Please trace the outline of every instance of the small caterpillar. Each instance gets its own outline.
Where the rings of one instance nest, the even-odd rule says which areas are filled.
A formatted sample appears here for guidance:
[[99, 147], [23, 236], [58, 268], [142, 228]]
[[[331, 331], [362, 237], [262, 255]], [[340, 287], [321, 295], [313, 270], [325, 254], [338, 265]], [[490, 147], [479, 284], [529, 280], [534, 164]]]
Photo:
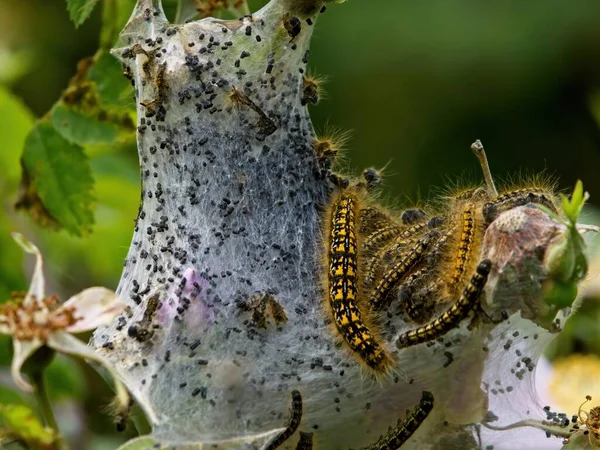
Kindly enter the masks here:
[[434, 406], [434, 397], [430, 392], [424, 391], [421, 399], [419, 403], [412, 412], [408, 412], [406, 418], [402, 421], [398, 420], [396, 427], [390, 429], [386, 435], [381, 437], [376, 443], [360, 450], [385, 450], [398, 449], [408, 440], [427, 418]]
[[[420, 233], [427, 225], [427, 223], [417, 223], [402, 231], [399, 230], [394, 239], [394, 240], [381, 249], [379, 252], [372, 255], [365, 266], [365, 270], [364, 283], [365, 287], [371, 287], [375, 280], [377, 273], [386, 258], [401, 254], [409, 246], [414, 245], [417, 241]], [[367, 243], [369, 238], [377, 233], [375, 230], [367, 239]], [[365, 247], [368, 245], [365, 242]]]
[[414, 247], [406, 254], [402, 255], [401, 259], [385, 272], [373, 292], [370, 299], [371, 303], [375, 309], [382, 308], [385, 304], [389, 294], [402, 279], [420, 260], [429, 246], [438, 236], [440, 232], [432, 231], [422, 238], [418, 240]]
[[292, 409], [289, 421], [285, 430], [271, 441], [263, 450], [274, 450], [280, 447], [288, 438], [292, 436], [299, 427], [302, 417], [302, 398], [300, 392], [297, 390], [292, 390]]
[[451, 287], [459, 286], [462, 280], [464, 273], [468, 266], [469, 259], [473, 251], [476, 230], [474, 214], [474, 208], [470, 205], [465, 207], [462, 213], [462, 229], [456, 256], [456, 263], [453, 274], [449, 283]]
[[391, 225], [386, 227], [381, 228], [374, 232], [365, 239], [363, 246], [366, 253], [369, 253], [375, 250], [392, 239], [398, 236], [401, 230], [399, 226], [395, 225]]
[[415, 345], [435, 339], [445, 334], [458, 325], [468, 314], [475, 306], [482, 292], [491, 268], [491, 261], [486, 259], [479, 263], [475, 272], [459, 300], [453, 304], [450, 308], [439, 317], [426, 325], [410, 331], [401, 334], [396, 341], [396, 346], [400, 349]]

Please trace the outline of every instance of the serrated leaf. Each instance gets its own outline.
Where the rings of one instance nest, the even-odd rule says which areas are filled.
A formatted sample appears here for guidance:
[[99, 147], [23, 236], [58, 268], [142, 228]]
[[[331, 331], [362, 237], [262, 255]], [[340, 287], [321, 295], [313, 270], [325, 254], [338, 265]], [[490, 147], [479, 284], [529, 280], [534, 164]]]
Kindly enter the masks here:
[[[111, 57], [110, 66], [107, 58], [102, 56], [107, 52], [100, 50], [94, 57], [84, 58], [78, 62], [76, 75], [71, 79], [68, 86], [50, 112], [51, 122], [64, 138], [79, 145], [86, 146], [113, 146], [117, 140], [122, 142], [135, 138], [135, 111], [132, 106], [128, 111], [126, 105], [136, 103], [131, 101], [133, 93], [126, 83], [115, 60]], [[119, 99], [128, 99], [127, 103]]]
[[[22, 193], [17, 204], [18, 208], [26, 209], [37, 219], [45, 219], [59, 227], [63, 227], [72, 234], [80, 236], [89, 232], [93, 223], [92, 194], [93, 180], [88, 160], [81, 147], [65, 139], [47, 120], [39, 121], [27, 137], [22, 157], [23, 177]], [[39, 200], [39, 204], [32, 203], [32, 199]]]
[[103, 5], [102, 27], [100, 41], [100, 46], [107, 49], [112, 48], [116, 42], [121, 31], [125, 26], [131, 16], [136, 4], [136, 0], [120, 0], [116, 1], [106, 1]]
[[85, 145], [111, 144], [116, 140], [118, 132], [116, 125], [108, 122], [101, 121], [74, 108], [70, 107], [63, 102], [57, 102], [50, 113], [52, 124], [57, 131], [67, 140], [76, 144]]
[[25, 442], [29, 448], [47, 450], [60, 449], [60, 441], [59, 437], [52, 429], [44, 427], [31, 408], [24, 405], [16, 404], [8, 404], [6, 405], [0, 405], [0, 421], [2, 422], [3, 434], [17, 440]]
[[89, 17], [93, 11], [95, 7], [99, 0], [67, 0], [67, 7], [71, 19], [74, 23], [77, 28], [86, 21]]
[[123, 74], [123, 70], [117, 60], [107, 51], [102, 50], [96, 55], [94, 64], [90, 69], [88, 75], [88, 80], [95, 84], [99, 102], [102, 107], [108, 108], [112, 108], [116, 107], [120, 109], [126, 108], [135, 113], [135, 105], [133, 88], [130, 83]]

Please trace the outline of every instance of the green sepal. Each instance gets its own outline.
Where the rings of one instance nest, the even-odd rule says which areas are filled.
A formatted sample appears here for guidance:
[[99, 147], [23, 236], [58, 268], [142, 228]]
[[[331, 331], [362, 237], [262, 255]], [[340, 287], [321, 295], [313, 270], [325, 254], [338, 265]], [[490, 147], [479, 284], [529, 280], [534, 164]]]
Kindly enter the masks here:
[[547, 303], [561, 308], [571, 306], [577, 292], [577, 283], [585, 277], [588, 269], [588, 265], [585, 253], [585, 243], [577, 228], [577, 221], [589, 196], [584, 190], [581, 181], [577, 181], [570, 199], [560, 194], [562, 219], [542, 205], [541, 209], [555, 219], [561, 221], [567, 229], [547, 250], [544, 266], [549, 277], [551, 284], [545, 288], [544, 298]]

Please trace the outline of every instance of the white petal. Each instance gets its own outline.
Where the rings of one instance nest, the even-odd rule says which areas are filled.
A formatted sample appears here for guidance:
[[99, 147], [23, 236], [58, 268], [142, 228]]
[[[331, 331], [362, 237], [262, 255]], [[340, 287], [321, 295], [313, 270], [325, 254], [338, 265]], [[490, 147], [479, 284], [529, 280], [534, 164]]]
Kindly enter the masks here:
[[11, 367], [11, 373], [14, 381], [21, 389], [27, 392], [33, 392], [34, 388], [27, 382], [23, 378], [21, 374], [21, 368], [25, 361], [38, 349], [43, 345], [41, 341], [37, 339], [34, 339], [29, 341], [25, 341], [14, 339], [13, 342], [14, 352]]
[[36, 262], [34, 272], [31, 281], [30, 286], [24, 301], [25, 304], [31, 302], [33, 298], [40, 303], [45, 296], [45, 293], [42, 256], [38, 248], [21, 234], [16, 232], [11, 233], [11, 234], [16, 243], [26, 252], [30, 254], [34, 254], [36, 257]]
[[11, 335], [13, 334], [13, 327], [9, 324], [11, 323], [7, 320], [6, 316], [0, 315], [0, 334]]
[[577, 231], [582, 234], [585, 233], [591, 232], [598, 233], [600, 229], [598, 226], [585, 224], [578, 224], [580, 223], [576, 224]]
[[118, 402], [122, 405], [129, 405], [129, 394], [119, 379], [115, 370], [107, 359], [85, 344], [80, 340], [65, 331], [58, 331], [50, 334], [46, 345], [60, 352], [72, 355], [97, 362], [106, 369], [113, 379], [114, 383]]
[[94, 329], [102, 325], [107, 325], [113, 320], [115, 316], [121, 313], [125, 307], [125, 303], [111, 290], [101, 287], [92, 287], [85, 290], [67, 300], [59, 309], [73, 307], [75, 310], [75, 317], [79, 319], [75, 324], [67, 328], [67, 332], [77, 333]]

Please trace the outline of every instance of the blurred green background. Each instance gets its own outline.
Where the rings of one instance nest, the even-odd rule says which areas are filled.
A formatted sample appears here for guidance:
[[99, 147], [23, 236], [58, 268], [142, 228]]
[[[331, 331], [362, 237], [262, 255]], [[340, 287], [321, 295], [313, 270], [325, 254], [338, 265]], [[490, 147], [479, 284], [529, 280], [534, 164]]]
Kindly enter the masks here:
[[[429, 197], [432, 186], [441, 186], [456, 178], [479, 179], [479, 167], [469, 148], [474, 139], [483, 140], [494, 175], [499, 178], [543, 171], [558, 178], [562, 189], [569, 190], [579, 178], [591, 195], [590, 204], [600, 206], [600, 2], [596, 0], [496, 0], [492, 1], [468, 0], [416, 2], [407, 0], [351, 0], [342, 5], [331, 5], [318, 20], [309, 61], [314, 73], [328, 77], [326, 100], [310, 110], [317, 129], [325, 129], [327, 124], [353, 131], [346, 152], [347, 170], [357, 173], [367, 166], [386, 167], [386, 197], [403, 202]], [[27, 286], [23, 270], [33, 265], [9, 238], [9, 231], [18, 230], [40, 245], [45, 256], [49, 292], [57, 292], [64, 298], [90, 285], [116, 287], [131, 236], [139, 198], [139, 182], [135, 144], [130, 141], [114, 146], [87, 147], [95, 179], [96, 221], [92, 235], [80, 238], [39, 228], [25, 214], [14, 212], [21, 172], [19, 162], [25, 136], [35, 120], [48, 112], [74, 74], [78, 60], [93, 55], [99, 46], [101, 11], [98, 7], [89, 21], [77, 30], [69, 19], [64, 0], [0, 0], [0, 202], [0, 299]], [[111, 449], [134, 432], [116, 435], [108, 417], [100, 413], [110, 400], [111, 393], [93, 371], [62, 359], [53, 365], [53, 382], [66, 411], [62, 417], [73, 422], [74, 448]], [[597, 301], [589, 301], [581, 315], [584, 325], [572, 328], [552, 349], [551, 357], [564, 357], [578, 351], [600, 355], [600, 318]], [[252, 11], [265, 2], [250, 1]], [[5, 354], [9, 344], [0, 343]], [[0, 381], [9, 380], [4, 371]], [[67, 401], [76, 397], [84, 402]]]

